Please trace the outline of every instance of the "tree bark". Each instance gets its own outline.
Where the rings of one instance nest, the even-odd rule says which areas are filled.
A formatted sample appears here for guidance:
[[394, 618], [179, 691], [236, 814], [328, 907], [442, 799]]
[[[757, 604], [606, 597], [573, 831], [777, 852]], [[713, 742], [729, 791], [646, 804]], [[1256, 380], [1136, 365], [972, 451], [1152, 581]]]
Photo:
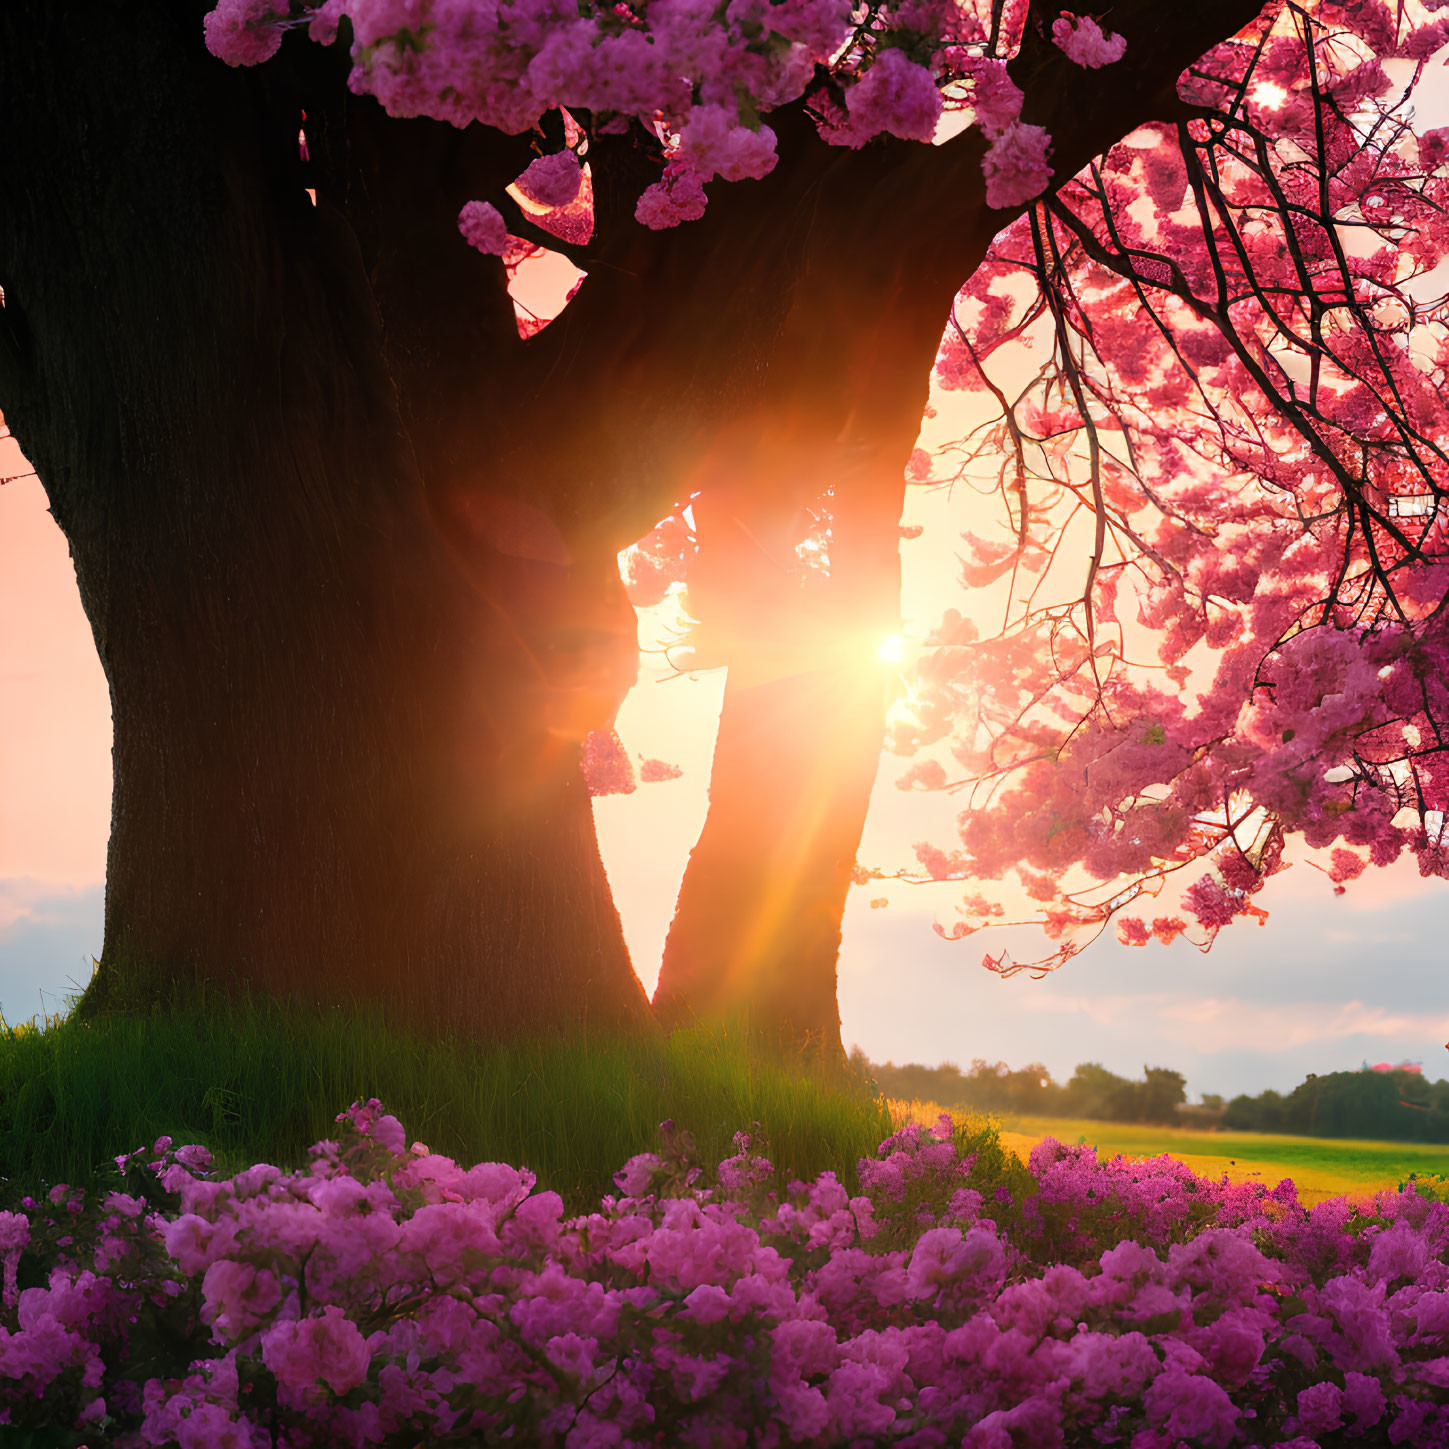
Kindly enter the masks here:
[[[603, 873], [577, 757], [581, 735], [610, 716], [632, 679], [638, 646], [616, 573], [567, 545], [547, 516], [520, 499], [489, 495], [454, 528], [441, 527], [418, 462], [426, 456], [446, 498], [439, 419], [401, 420], [400, 384], [354, 234], [328, 206], [313, 210], [281, 137], [264, 75], [229, 72], [201, 50], [196, 7], [8, 6], [0, 23], [6, 190], [0, 272], [5, 287], [3, 405], [64, 529], [113, 698], [114, 790], [102, 963], [83, 1010], [140, 1003], [197, 979], [326, 1003], [365, 998], [426, 1029], [492, 1034], [571, 1027], [653, 1029]], [[66, 57], [68, 105], [53, 107], [45, 58]], [[152, 121], [130, 103], [136, 88], [168, 102]]]
[[[774, 1046], [836, 1066], [843, 1064], [836, 977], [843, 910], [879, 759], [882, 728], [881, 682], [862, 678], [863, 670], [826, 668], [754, 684], [728, 681], [711, 775], [711, 802], [704, 829], [692, 852], [668, 936], [654, 1006], [666, 1028], [733, 1017]], [[815, 729], [800, 728], [802, 714], [818, 721]]]
[[[664, 951], [654, 1007], [667, 1028], [702, 1020], [739, 1019], [773, 1048], [837, 1068], [845, 1065], [836, 992], [842, 918], [879, 763], [886, 712], [898, 686], [898, 667], [881, 657], [881, 645], [900, 628], [899, 524], [905, 477], [892, 452], [849, 443], [820, 449], [830, 481], [814, 504], [827, 520], [815, 569], [798, 565], [794, 549], [805, 528], [798, 514], [782, 516], [772, 503], [778, 490], [739, 496], [723, 485], [702, 494], [694, 506], [699, 550], [689, 572], [689, 612], [701, 621], [691, 635], [702, 662], [728, 661], [729, 672], [711, 769], [709, 813], [688, 864]], [[900, 401], [912, 439], [924, 400]], [[890, 395], [882, 392], [875, 424], [881, 425]]]
[[[777, 392], [767, 418], [753, 418], [695, 472], [703, 495], [694, 504], [699, 551], [687, 586], [700, 662], [730, 667], [711, 772], [709, 812], [684, 875], [653, 1004], [667, 1027], [705, 1018], [746, 1018], [785, 1049], [843, 1064], [836, 990], [843, 910], [880, 758], [889, 693], [871, 680], [869, 648], [899, 626], [899, 525], [906, 467], [924, 409], [930, 371], [955, 292], [983, 261], [996, 232], [1016, 216], [986, 208], [979, 172], [979, 135], [968, 132], [944, 148], [918, 148], [871, 177], [861, 165], [822, 177], [777, 355], [793, 364], [773, 374]], [[1146, 120], [1176, 112], [1176, 76], [1203, 51], [1251, 20], [1256, 6], [1239, 2], [1176, 15], [1146, 3], [1113, 9], [1109, 23], [1128, 38], [1128, 59], [1100, 77], [1067, 63], [1032, 25], [1012, 72], [1027, 94], [1023, 119], [1050, 129], [1058, 185]], [[802, 505], [828, 485], [834, 520], [829, 581], [812, 594], [784, 581], [782, 564], [803, 535]], [[965, 158], [945, 212], [932, 217], [921, 206], [933, 192], [925, 177]], [[817, 391], [826, 376], [835, 390], [824, 406]], [[851, 663], [831, 665], [828, 657], [854, 651]]]

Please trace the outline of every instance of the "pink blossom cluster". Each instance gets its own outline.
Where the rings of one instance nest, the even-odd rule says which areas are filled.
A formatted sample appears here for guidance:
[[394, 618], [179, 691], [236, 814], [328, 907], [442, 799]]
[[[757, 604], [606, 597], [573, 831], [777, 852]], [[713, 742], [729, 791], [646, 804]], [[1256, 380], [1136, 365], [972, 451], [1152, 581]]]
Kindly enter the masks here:
[[592, 731], [583, 742], [581, 766], [589, 792], [591, 796], [631, 794], [638, 788], [633, 764], [615, 729]]
[[1018, 122], [1009, 126], [996, 140], [983, 158], [982, 165], [986, 180], [986, 198], [989, 206], [1000, 209], [1019, 207], [1037, 196], [1046, 188], [1052, 173], [1048, 158], [1051, 146], [1049, 133], [1042, 127]]
[[497, 209], [490, 204], [474, 200], [465, 204], [459, 213], [458, 222], [459, 231], [467, 242], [477, 250], [486, 254], [502, 256], [509, 250], [510, 238], [506, 224]]
[[1126, 40], [1119, 35], [1106, 35], [1096, 20], [1089, 16], [1081, 17], [1065, 13], [1052, 24], [1052, 40], [1074, 63], [1094, 70], [1121, 60], [1126, 48]]
[[878, 134], [887, 133], [919, 141], [931, 141], [943, 105], [932, 72], [911, 60], [899, 49], [886, 50], [846, 92], [846, 122], [830, 135], [835, 143], [859, 146]]
[[[1366, 868], [1412, 854], [1424, 876], [1449, 875], [1448, 623], [1449, 517], [1444, 481], [1449, 449], [1449, 298], [1435, 279], [1449, 250], [1443, 138], [1413, 130], [1413, 76], [1449, 38], [1439, 21], [1380, 5], [1326, 6], [1272, 16], [1194, 65], [1181, 93], [1212, 113], [1183, 127], [1145, 126], [1060, 190], [1052, 213], [1020, 218], [960, 295], [936, 363], [940, 387], [974, 390], [1000, 414], [949, 462], [974, 487], [999, 491], [1000, 527], [967, 535], [961, 582], [971, 591], [1017, 582], [1008, 628], [986, 639], [944, 625], [920, 662], [912, 711], [897, 713], [889, 743], [897, 753], [950, 752], [904, 777], [913, 788], [969, 789], [957, 838], [918, 858], [977, 881], [1018, 875], [1058, 951], [1040, 966], [1059, 964], [1122, 910], [1118, 938], [1136, 945], [1263, 915], [1257, 898], [1296, 836], [1340, 892]], [[995, 138], [986, 169], [1025, 132], [1010, 78], [982, 59], [971, 76], [979, 125]], [[1007, 350], [1046, 339], [1054, 355], [1013, 402], [989, 381]], [[1067, 526], [1088, 516], [1100, 524], [1102, 547], [1089, 571], [1061, 563]], [[1064, 15], [1053, 36], [1074, 60], [1105, 59], [1099, 30]], [[1365, 46], [1397, 64], [1397, 83], [1365, 59]], [[959, 937], [987, 923], [963, 902]], [[1351, 250], [1336, 229], [1347, 215], [1360, 219]], [[951, 482], [944, 453], [928, 476]]]
[[1099, 1164], [1092, 1153], [1047, 1141], [1013, 1169], [988, 1139], [963, 1156], [947, 1116], [932, 1129], [907, 1126], [860, 1166], [855, 1196], [831, 1173], [783, 1188], [747, 1135], [707, 1179], [686, 1136], [665, 1123], [661, 1150], [630, 1159], [597, 1210], [574, 1217], [525, 1170], [488, 1162], [467, 1169], [414, 1143], [376, 1101], [355, 1105], [297, 1173], [262, 1164], [210, 1181], [198, 1151], [161, 1146], [148, 1170], [120, 1158], [142, 1194], [112, 1192], [91, 1205], [63, 1184], [6, 1219], [3, 1231], [49, 1270], [0, 1319], [0, 1423], [19, 1428], [80, 1424], [116, 1446], [410, 1445], [464, 1436], [559, 1446], [961, 1444], [976, 1449], [1085, 1440], [1148, 1449], [1243, 1442], [1304, 1449], [1337, 1428], [1430, 1449], [1449, 1433], [1449, 1207], [1409, 1191], [1380, 1194], [1367, 1209], [1336, 1200], [1304, 1213], [1291, 1189], [1211, 1183], [1168, 1161]]
[[584, 739], [581, 765], [589, 792], [593, 796], [633, 793], [641, 782], [646, 784], [667, 782], [682, 777], [683, 771], [679, 766], [665, 760], [640, 756], [637, 771], [616, 731], [593, 731]]
[[[1003, 60], [982, 56], [991, 26], [989, 5], [946, 0], [914, 0], [868, 12], [864, 28], [848, 0], [649, 0], [648, 4], [579, 4], [572, 0], [324, 0], [219, 0], [205, 19], [205, 40], [212, 53], [232, 65], [258, 65], [274, 56], [288, 30], [305, 29], [312, 40], [331, 45], [344, 17], [352, 26], [352, 90], [373, 96], [395, 117], [427, 116], [463, 127], [475, 121], [515, 134], [534, 128], [549, 111], [591, 115], [601, 135], [634, 129], [659, 149], [668, 171], [638, 199], [637, 220], [658, 230], [702, 215], [708, 181], [762, 178], [777, 165], [777, 136], [761, 119], [788, 102], [807, 97], [828, 142], [857, 148], [881, 134], [930, 143], [942, 112], [941, 86], [995, 68], [979, 86], [977, 118], [984, 128], [1010, 104]], [[986, 172], [994, 207], [1016, 206], [1040, 193], [1049, 179], [1046, 133], [1039, 128], [1011, 129], [1005, 121]], [[573, 150], [541, 156], [516, 180], [523, 191], [549, 207], [566, 206], [577, 192]], [[1125, 42], [1087, 20], [1057, 22], [1056, 43], [1078, 64], [1100, 66], [1120, 57]], [[474, 216], [464, 232], [473, 245], [496, 253], [495, 227]], [[1000, 34], [998, 44], [1008, 53], [1014, 34]]]
[[517, 183], [523, 193], [541, 205], [552, 208], [565, 207], [574, 201], [580, 190], [583, 180], [581, 163], [576, 153], [569, 149], [539, 156], [519, 176]]

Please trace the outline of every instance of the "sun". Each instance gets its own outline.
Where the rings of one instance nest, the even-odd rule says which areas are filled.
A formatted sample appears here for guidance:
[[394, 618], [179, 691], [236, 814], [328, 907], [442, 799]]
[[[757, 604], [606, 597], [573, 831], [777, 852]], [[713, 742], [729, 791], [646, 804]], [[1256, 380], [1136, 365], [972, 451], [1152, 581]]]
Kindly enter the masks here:
[[900, 663], [904, 656], [904, 638], [898, 634], [891, 634], [884, 637], [877, 646], [876, 656], [879, 661], [893, 664]]

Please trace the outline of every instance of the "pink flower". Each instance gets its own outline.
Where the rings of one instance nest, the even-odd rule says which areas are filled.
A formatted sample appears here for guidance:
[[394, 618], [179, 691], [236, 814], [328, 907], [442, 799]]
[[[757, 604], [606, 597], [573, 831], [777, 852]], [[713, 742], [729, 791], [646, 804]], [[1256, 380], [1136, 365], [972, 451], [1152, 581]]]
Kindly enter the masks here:
[[1211, 1379], [1199, 1374], [1190, 1374], [1168, 1366], [1147, 1389], [1143, 1403], [1150, 1418], [1161, 1425], [1169, 1435], [1192, 1439], [1211, 1449], [1224, 1449], [1234, 1441], [1239, 1413], [1224, 1389]]
[[652, 230], [664, 230], [703, 216], [707, 199], [703, 188], [705, 180], [698, 173], [680, 161], [667, 166], [662, 180], [647, 187], [636, 204], [635, 219]]
[[[736, 1281], [730, 1295], [733, 1313], [737, 1317], [752, 1317], [775, 1323], [798, 1309], [794, 1288], [777, 1269], [772, 1271], [748, 1273]], [[765, 1261], [761, 1266], [769, 1269], [771, 1265]]]
[[1120, 1334], [1089, 1332], [1078, 1333], [1071, 1340], [1071, 1363], [1073, 1375], [1080, 1379], [1083, 1392], [1091, 1397], [1113, 1396], [1129, 1400], [1139, 1397], [1144, 1385], [1152, 1381], [1160, 1371], [1161, 1365], [1150, 1341], [1141, 1332], [1132, 1331]]
[[704, 1324], [712, 1324], [728, 1317], [731, 1306], [730, 1295], [717, 1285], [705, 1283], [693, 1288], [683, 1301], [681, 1316], [686, 1316]]
[[964, 1236], [957, 1228], [928, 1228], [917, 1241], [910, 1258], [906, 1276], [906, 1293], [912, 1299], [934, 1299], [945, 1290], [998, 1291], [1004, 1274], [1005, 1259], [1001, 1244], [992, 1230], [980, 1227], [973, 1228]]
[[501, 1208], [513, 1207], [523, 1202], [536, 1186], [536, 1177], [530, 1170], [496, 1162], [478, 1163], [463, 1175], [459, 1191], [465, 1200], [481, 1199]]
[[211, 53], [233, 67], [259, 64], [274, 55], [280, 47], [283, 36], [283, 24], [290, 14], [285, 0], [220, 0], [215, 8], [205, 16], [203, 23], [206, 47]]
[[775, 133], [766, 125], [754, 130], [738, 123], [738, 108], [706, 104], [692, 109], [680, 133], [680, 160], [706, 180], [717, 174], [727, 181], [762, 178], [772, 170], [777, 162]]
[[1435, 171], [1444, 165], [1449, 156], [1449, 127], [1441, 127], [1424, 131], [1417, 140], [1419, 162], [1425, 171]]
[[0, 1253], [23, 1249], [28, 1244], [30, 1237], [30, 1221], [24, 1214], [11, 1211], [0, 1211]]
[[1097, 69], [1121, 60], [1126, 48], [1126, 39], [1119, 35], [1109, 37], [1104, 34], [1096, 20], [1089, 16], [1079, 18], [1066, 11], [1062, 17], [1053, 22], [1052, 33], [1053, 41], [1073, 62], [1086, 68]]
[[1319, 1303], [1332, 1314], [1345, 1341], [1343, 1350], [1337, 1355], [1343, 1367], [1366, 1371], [1398, 1363], [1398, 1354], [1394, 1344], [1388, 1313], [1384, 1305], [1384, 1285], [1381, 1281], [1371, 1287], [1355, 1276], [1341, 1275], [1330, 1280], [1319, 1294]]
[[3, 1284], [0, 1288], [0, 1301], [7, 1311], [14, 1308], [18, 1300], [18, 1264], [23, 1250], [29, 1242], [30, 1231], [28, 1218], [24, 1214], [0, 1210], [0, 1260], [3, 1264]]
[[[825, 61], [840, 47], [852, 29], [850, 0], [772, 0], [767, 9], [760, 7], [768, 17], [770, 29], [800, 45], [815, 59]], [[732, 5], [730, 12], [732, 16], [738, 13], [739, 7]]]
[[[1286, 1446], [1308, 1449], [1320, 1435], [1371, 1430], [1390, 1408], [1379, 1379], [1394, 1392], [1392, 1434], [1433, 1443], [1432, 1408], [1449, 1375], [1439, 1340], [1449, 1322], [1449, 1208], [1412, 1193], [1379, 1195], [1371, 1219], [1342, 1200], [1303, 1216], [1289, 1192], [1203, 1181], [1172, 1160], [1099, 1162], [1091, 1148], [1042, 1142], [1030, 1157], [1036, 1185], [1008, 1239], [991, 1225], [947, 1226], [958, 1209], [977, 1217], [982, 1194], [960, 1185], [976, 1161], [959, 1155], [949, 1118], [896, 1132], [859, 1173], [899, 1251], [863, 1252], [851, 1222], [871, 1223], [870, 1198], [851, 1199], [833, 1173], [791, 1184], [781, 1204], [721, 1203], [702, 1191], [656, 1200], [607, 1199], [589, 1216], [563, 1223], [557, 1194], [535, 1192], [534, 1175], [494, 1162], [462, 1170], [423, 1148], [374, 1177], [379, 1156], [356, 1139], [394, 1136], [375, 1100], [345, 1113], [344, 1149], [315, 1150], [310, 1171], [286, 1176], [263, 1164], [213, 1188], [200, 1210], [170, 1223], [119, 1193], [73, 1227], [82, 1256], [114, 1238], [128, 1248], [125, 1284], [63, 1267], [19, 1296], [17, 1333], [0, 1328], [0, 1379], [40, 1398], [41, 1411], [87, 1416], [140, 1417], [139, 1442], [189, 1449], [248, 1449], [275, 1435], [356, 1446], [477, 1431], [455, 1389], [514, 1404], [528, 1396], [541, 1437], [567, 1435], [571, 1449], [616, 1449], [681, 1404], [694, 1406], [675, 1436], [682, 1449], [736, 1440], [730, 1425], [765, 1418], [801, 1442], [898, 1439], [926, 1416], [945, 1442], [985, 1449], [1060, 1442], [1066, 1413], [1083, 1441], [1228, 1449], [1266, 1374], [1288, 1364]], [[182, 1291], [166, 1248], [204, 1271], [201, 1318], [239, 1348], [142, 1384], [139, 1403], [95, 1349], [108, 1323]], [[238, 1407], [239, 1385], [261, 1362], [281, 1386], [271, 1432]], [[628, 1189], [645, 1192], [661, 1159], [644, 1154], [619, 1173]], [[305, 1269], [310, 1316], [296, 1321], [295, 1263], [315, 1245]], [[334, 1400], [368, 1382], [378, 1359], [377, 1391], [356, 1409]], [[0, 1216], [0, 1247], [16, 1253], [26, 1228]], [[733, 1165], [748, 1185], [756, 1159], [741, 1133]], [[401, 1311], [375, 1319], [383, 1291]], [[59, 1194], [55, 1207], [80, 1206], [79, 1194]], [[1273, 1291], [1293, 1283], [1297, 1302]]]
[[211, 1324], [228, 1339], [237, 1340], [251, 1334], [281, 1301], [281, 1288], [274, 1274], [247, 1263], [222, 1258], [208, 1265], [202, 1284], [203, 1306], [201, 1315], [203, 1322]]
[[913, 849], [922, 867], [933, 880], [948, 880], [957, 876], [965, 867], [965, 860], [960, 852], [947, 853], [925, 841], [915, 843]]
[[1360, 1429], [1370, 1427], [1381, 1419], [1387, 1403], [1378, 1378], [1351, 1370], [1345, 1372], [1345, 1385], [1342, 1406], [1344, 1411], [1354, 1416]]
[[[942, 790], [949, 781], [946, 772], [939, 760], [924, 758], [913, 763], [895, 782], [896, 788], [902, 790]], [[935, 878], [946, 878], [951, 872], [947, 863], [944, 876]], [[937, 849], [936, 853], [944, 858], [944, 853]]]
[[193, 1173], [200, 1174], [208, 1172], [211, 1168], [213, 1160], [212, 1155], [208, 1149], [198, 1144], [190, 1144], [177, 1149], [174, 1156], [176, 1162]]
[[381, 1115], [373, 1126], [371, 1135], [379, 1144], [396, 1156], [405, 1156], [407, 1152], [405, 1132], [399, 1120], [394, 1115]]
[[1184, 905], [1202, 925], [1211, 929], [1228, 924], [1238, 912], [1237, 908], [1242, 902], [1242, 897], [1226, 891], [1218, 880], [1210, 875], [1204, 875], [1184, 892], [1183, 899]]
[[829, 1372], [837, 1364], [839, 1348], [836, 1330], [828, 1323], [817, 1320], [793, 1318], [782, 1321], [770, 1329], [772, 1374], [786, 1380]]
[[1139, 918], [1125, 917], [1117, 922], [1117, 937], [1123, 944], [1140, 947], [1144, 945], [1152, 938], [1152, 934], [1146, 923]]
[[321, 1315], [299, 1321], [287, 1320], [264, 1332], [261, 1339], [263, 1362], [283, 1385], [296, 1390], [312, 1388], [320, 1378], [337, 1394], [344, 1394], [366, 1380], [370, 1363], [370, 1354], [361, 1333], [338, 1306], [327, 1306]]
[[[97, 1349], [81, 1332], [68, 1329], [50, 1312], [25, 1313], [25, 1303], [31, 1294], [43, 1294], [43, 1290], [31, 1289], [22, 1294], [21, 1331], [12, 1334], [0, 1327], [0, 1380], [16, 1380], [37, 1397], [68, 1368], [81, 1367], [84, 1387], [94, 1389], [101, 1381], [105, 1370]], [[14, 1389], [7, 1388], [7, 1399], [13, 1402]]]
[[929, 69], [910, 61], [900, 49], [890, 49], [880, 56], [846, 94], [848, 124], [841, 138], [844, 143], [857, 148], [875, 135], [885, 132], [907, 139], [929, 142], [933, 137], [942, 106], [940, 93]]
[[593, 730], [584, 740], [582, 762], [583, 773], [591, 796], [601, 796], [633, 793], [637, 787], [633, 766], [616, 730]]
[[826, 1395], [829, 1407], [839, 1424], [845, 1439], [880, 1437], [896, 1421], [896, 1410], [885, 1399], [896, 1397], [896, 1375], [880, 1364], [856, 1361], [842, 1362], [830, 1375]]
[[509, 247], [509, 233], [501, 215], [492, 204], [476, 201], [466, 202], [458, 215], [458, 228], [465, 240], [476, 249], [486, 254], [502, 256]]
[[977, 1423], [963, 1441], [963, 1449], [1012, 1449], [1015, 1445], [1038, 1444], [1056, 1444], [1061, 1442], [1061, 1412], [1059, 1407], [1048, 1398], [1032, 1397], [1006, 1410], [993, 1411]]
[[323, 4], [313, 12], [308, 28], [309, 39], [320, 44], [330, 44], [336, 39], [338, 24], [351, 0], [326, 0]]
[[582, 181], [582, 170], [576, 153], [571, 150], [564, 150], [535, 158], [515, 182], [524, 195], [541, 205], [552, 207], [566, 206], [577, 197]]
[[1368, 1279], [1389, 1282], [1398, 1279], [1413, 1283], [1419, 1280], [1431, 1255], [1431, 1250], [1424, 1236], [1413, 1228], [1407, 1221], [1401, 1219], [1374, 1238], [1367, 1267]]
[[1047, 159], [1052, 140], [1044, 128], [1015, 122], [1002, 133], [981, 160], [986, 183], [987, 205], [997, 210], [1018, 207], [1040, 195], [1051, 180], [1052, 171]]
[[166, 1250], [188, 1276], [201, 1272], [209, 1263], [209, 1250], [216, 1231], [214, 1225], [198, 1215], [186, 1213], [167, 1224], [163, 1233]]
[[1005, 61], [971, 57], [963, 65], [963, 75], [972, 82], [972, 103], [976, 123], [987, 137], [994, 140], [1019, 120], [1025, 95], [1010, 78]]
[[582, 1337], [573, 1331], [549, 1339], [544, 1347], [544, 1354], [552, 1364], [565, 1373], [582, 1380], [592, 1381], [599, 1347], [597, 1339], [590, 1337]]
[[824, 1395], [819, 1388], [798, 1382], [781, 1384], [774, 1389], [774, 1397], [781, 1424], [795, 1442], [812, 1442], [823, 1434], [829, 1422], [831, 1412]]
[[490, 1256], [499, 1253], [500, 1245], [492, 1223], [493, 1210], [485, 1203], [443, 1202], [421, 1206], [402, 1226], [399, 1241], [399, 1251], [419, 1255], [434, 1278], [442, 1283], [453, 1283], [467, 1275], [469, 1258], [480, 1254]]
[[1342, 1410], [1343, 1392], [1332, 1382], [1323, 1382], [1308, 1386], [1298, 1392], [1296, 1404], [1297, 1429], [1305, 1435], [1315, 1435], [1332, 1431], [1342, 1425]]

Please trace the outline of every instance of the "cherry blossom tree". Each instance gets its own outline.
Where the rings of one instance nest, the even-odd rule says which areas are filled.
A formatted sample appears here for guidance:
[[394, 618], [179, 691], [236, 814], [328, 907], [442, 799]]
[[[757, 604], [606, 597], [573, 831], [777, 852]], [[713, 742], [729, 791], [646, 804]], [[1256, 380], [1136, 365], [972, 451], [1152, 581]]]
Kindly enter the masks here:
[[[1175, 153], [1213, 236], [1256, 205], [1250, 135], [1278, 144], [1243, 66], [1281, 89], [1309, 170], [1350, 136], [1377, 82], [1302, 41], [1278, 58], [1279, 30], [1303, 12], [1239, 0], [1175, 7], [1133, 0], [1091, 17], [1028, 3], [642, 2], [610, 7], [466, 0], [138, 1], [130, 5], [9, 5], [0, 16], [0, 101], [8, 205], [0, 222], [0, 404], [40, 474], [71, 551], [112, 694], [116, 769], [104, 958], [91, 1003], [140, 999], [194, 972], [261, 990], [377, 998], [421, 1021], [473, 1030], [649, 1021], [599, 863], [579, 760], [634, 678], [635, 634], [615, 555], [693, 501], [688, 590], [701, 659], [731, 666], [708, 822], [686, 878], [657, 1001], [666, 1020], [746, 1004], [787, 1035], [839, 1053], [834, 956], [889, 700], [869, 661], [899, 620], [898, 516], [935, 357], [963, 376], [1009, 327], [985, 280], [1007, 267], [1041, 281], [1092, 471], [1085, 496], [1113, 500], [1112, 538], [1187, 529], [1226, 487], [1212, 475], [1150, 525], [1135, 515], [1164, 499], [1153, 468], [1239, 458], [1247, 443], [1183, 412], [1215, 379], [1200, 365], [1178, 400], [1150, 398], [1122, 367], [1152, 312], [1134, 291], [1150, 282], [1199, 348], [1270, 354], [1232, 289], [1258, 265], [1247, 242], [1193, 242], [1192, 261], [1132, 208], [1171, 189]], [[1116, 563], [1103, 538], [1080, 608], [1013, 632], [1026, 698], [1042, 679], [1034, 642], [1086, 632], [1091, 660]], [[585, 274], [547, 326], [515, 309], [508, 284], [545, 248]], [[1422, 14], [1357, 6], [1354, 35], [1369, 64], [1434, 31]], [[1378, 306], [1354, 290], [1352, 306], [1290, 320], [1338, 369], [1342, 319]], [[1343, 467], [1336, 440], [1338, 383], [1315, 383], [1304, 426]], [[1193, 577], [1153, 618], [1165, 626], [1215, 606], [1217, 581]], [[1378, 518], [1341, 481], [1344, 535], [1378, 548]], [[1113, 674], [1075, 741], [1139, 702]], [[1162, 157], [1113, 169], [1114, 148], [1156, 122]], [[1107, 435], [1158, 439], [1139, 467], [1102, 462]], [[1292, 411], [1262, 422], [1264, 458], [1297, 430]], [[944, 676], [938, 711], [961, 736], [960, 686]], [[1067, 694], [1087, 676], [1054, 655], [1046, 684]], [[1268, 318], [1292, 311], [1272, 281], [1248, 297]], [[1271, 412], [1286, 386], [1239, 359]], [[1423, 547], [1400, 524], [1385, 578]], [[1326, 213], [1334, 188], [1286, 203]], [[992, 767], [1033, 765], [1013, 743]], [[983, 836], [973, 869], [1000, 867]], [[1292, 295], [1318, 296], [1312, 267]], [[1234, 283], [1211, 292], [1227, 255]]]
[[[1293, 835], [1324, 852], [1336, 886], [1410, 851], [1424, 876], [1449, 875], [1445, 588], [1446, 374], [1445, 131], [1416, 125], [1415, 104], [1449, 37], [1449, 20], [1399, 6], [1288, 6], [1269, 25], [1209, 52], [1178, 86], [1190, 114], [1137, 131], [1006, 231], [959, 299], [938, 366], [942, 387], [979, 391], [995, 416], [936, 464], [943, 475], [996, 490], [1005, 507], [999, 535], [969, 538], [964, 581], [978, 590], [1009, 578], [1006, 627], [985, 638], [959, 611], [944, 619], [922, 664], [914, 703], [892, 722], [897, 747], [918, 757], [902, 787], [959, 791], [968, 801], [955, 849], [919, 846], [921, 876], [983, 880], [1013, 874], [1059, 948], [1033, 963], [988, 954], [985, 964], [1003, 972], [1060, 965], [1115, 916], [1118, 938], [1137, 945], [1191, 931], [1206, 943], [1234, 917], [1264, 914], [1255, 899]], [[1050, 359], [1010, 393], [992, 379], [993, 359], [1035, 330]], [[952, 935], [989, 925], [999, 905], [974, 889]], [[1064, 541], [1075, 531], [1086, 566], [1064, 562]]]

